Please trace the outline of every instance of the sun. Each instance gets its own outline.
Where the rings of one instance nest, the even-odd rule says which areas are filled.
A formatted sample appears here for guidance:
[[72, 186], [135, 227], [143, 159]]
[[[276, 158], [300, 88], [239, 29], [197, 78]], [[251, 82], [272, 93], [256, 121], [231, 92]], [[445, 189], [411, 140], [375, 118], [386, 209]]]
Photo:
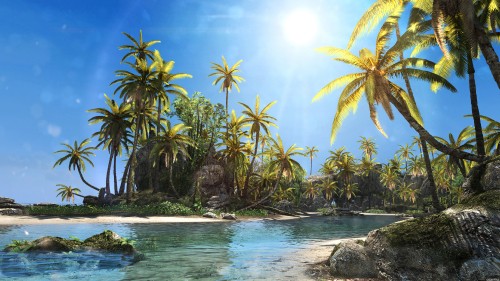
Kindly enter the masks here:
[[317, 18], [311, 11], [300, 9], [302, 10], [296, 10], [288, 14], [284, 19], [282, 23], [284, 35], [287, 40], [294, 45], [306, 45], [314, 40], [316, 36], [318, 28]]

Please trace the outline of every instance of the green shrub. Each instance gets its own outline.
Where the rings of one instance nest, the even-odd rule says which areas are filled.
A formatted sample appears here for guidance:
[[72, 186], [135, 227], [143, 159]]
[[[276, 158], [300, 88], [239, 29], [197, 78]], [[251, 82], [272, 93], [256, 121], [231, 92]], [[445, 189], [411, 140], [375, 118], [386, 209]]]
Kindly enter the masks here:
[[386, 212], [385, 210], [377, 209], [369, 209], [365, 211], [365, 213], [378, 214], [385, 214]]

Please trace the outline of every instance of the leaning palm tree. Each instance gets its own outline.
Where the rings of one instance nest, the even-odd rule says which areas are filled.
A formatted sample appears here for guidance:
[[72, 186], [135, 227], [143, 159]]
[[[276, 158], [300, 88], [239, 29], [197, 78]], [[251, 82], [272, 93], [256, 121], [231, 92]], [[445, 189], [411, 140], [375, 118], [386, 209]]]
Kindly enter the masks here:
[[260, 99], [259, 95], [257, 95], [254, 109], [244, 103], [239, 102], [244, 108], [242, 113], [247, 117], [242, 120], [246, 126], [250, 126], [250, 134], [252, 141], [255, 136], [254, 147], [254, 151], [252, 157], [246, 176], [243, 188], [244, 196], [245, 198], [247, 194], [250, 177], [253, 171], [253, 166], [257, 155], [259, 143], [259, 138], [262, 130], [268, 136], [270, 133], [268, 128], [272, 126], [277, 127], [277, 125], [273, 122], [277, 119], [266, 112], [277, 102], [275, 101], [269, 103], [260, 110]]
[[81, 191], [80, 189], [65, 185], [61, 184], [59, 184], [55, 185], [60, 187], [57, 189], [58, 193], [57, 196], [61, 196], [61, 200], [63, 201], [66, 200], [67, 202], [71, 201], [74, 203], [75, 196], [84, 197], [78, 193], [82, 192]]
[[238, 83], [245, 81], [242, 77], [236, 74], [239, 72], [239, 67], [242, 61], [241, 59], [233, 65], [234, 66], [229, 67], [224, 56], [222, 56], [222, 65], [216, 63], [212, 63], [212, 68], [215, 72], [208, 75], [217, 77], [212, 84], [215, 85], [222, 81], [220, 91], [224, 91], [226, 96], [225, 102], [226, 112], [226, 116], [228, 116], [228, 95], [234, 85], [238, 92], [240, 91]]
[[154, 138], [154, 145], [149, 156], [154, 159], [160, 156], [163, 156], [165, 165], [169, 170], [169, 177], [170, 187], [177, 197], [180, 195], [173, 182], [173, 165], [177, 160], [179, 156], [187, 158], [191, 158], [186, 148], [189, 146], [195, 146], [195, 142], [191, 138], [184, 134], [184, 131], [191, 129], [182, 123], [170, 127], [169, 121], [167, 124], [165, 132]]
[[282, 140], [278, 134], [276, 139], [272, 138], [269, 139], [270, 143], [270, 147], [266, 150], [266, 154], [268, 154], [271, 160], [268, 167], [272, 170], [277, 171], [277, 179], [275, 185], [271, 191], [265, 196], [258, 201], [242, 209], [242, 210], [254, 207], [264, 202], [270, 198], [278, 189], [280, 182], [282, 178], [293, 178], [294, 172], [297, 168], [302, 169], [301, 165], [291, 157], [295, 156], [300, 155], [302, 148], [297, 147], [295, 144], [286, 149], [283, 145]]
[[307, 146], [305, 147], [304, 156], [310, 157], [310, 175], [312, 175], [312, 167], [313, 159], [316, 155], [317, 151], [318, 153], [319, 151], [316, 146], [312, 146], [312, 147]]
[[133, 113], [131, 109], [131, 105], [127, 103], [122, 103], [119, 105], [105, 94], [105, 100], [110, 110], [103, 108], [96, 108], [87, 111], [99, 114], [89, 119], [89, 124], [95, 124], [102, 123], [102, 124], [99, 130], [92, 135], [98, 137], [99, 141], [96, 147], [103, 146], [103, 149], [107, 149], [110, 154], [106, 175], [106, 194], [111, 194], [110, 187], [110, 170], [113, 163], [114, 189], [115, 194], [118, 194], [116, 167], [116, 160], [117, 156], [122, 154], [122, 150], [125, 149], [128, 153], [128, 146], [132, 144], [130, 131], [132, 126]]
[[69, 160], [68, 170], [77, 170], [82, 181], [88, 186], [97, 191], [99, 191], [99, 188], [87, 182], [83, 176], [83, 172], [86, 170], [85, 162], [87, 162], [93, 166], [93, 164], [89, 157], [94, 155], [93, 150], [95, 150], [95, 147], [85, 147], [90, 143], [90, 139], [84, 139], [79, 145], [77, 141], [75, 141], [73, 146], [65, 143], [61, 144], [68, 149], [59, 150], [54, 153], [64, 153], [65, 155], [61, 158], [56, 161], [53, 167], [60, 165], [67, 160]]

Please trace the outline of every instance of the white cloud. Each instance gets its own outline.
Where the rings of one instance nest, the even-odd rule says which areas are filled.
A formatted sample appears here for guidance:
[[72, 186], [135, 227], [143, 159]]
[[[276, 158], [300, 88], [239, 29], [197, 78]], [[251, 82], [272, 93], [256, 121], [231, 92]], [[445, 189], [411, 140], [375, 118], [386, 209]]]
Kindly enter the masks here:
[[52, 136], [53, 137], [57, 137], [61, 134], [62, 128], [56, 125], [50, 124], [47, 126], [47, 130], [48, 134]]

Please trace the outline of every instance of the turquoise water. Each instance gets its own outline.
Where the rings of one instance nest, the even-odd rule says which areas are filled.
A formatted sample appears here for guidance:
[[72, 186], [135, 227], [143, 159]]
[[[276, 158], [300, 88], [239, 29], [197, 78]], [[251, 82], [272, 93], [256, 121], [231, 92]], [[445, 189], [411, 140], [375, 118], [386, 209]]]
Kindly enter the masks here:
[[371, 230], [395, 222], [398, 218], [383, 216], [368, 216], [366, 217], [316, 217], [293, 220], [279, 221], [270, 220], [256, 221], [201, 223], [126, 224], [79, 224], [0, 226], [0, 245], [2, 249], [13, 240], [31, 240], [48, 235], [68, 238], [72, 236], [82, 240], [107, 229], [113, 230], [123, 237], [135, 240], [137, 249], [145, 254], [146, 259], [135, 263], [119, 255], [91, 253], [61, 253], [19, 254], [0, 252], [0, 280], [170, 280], [290, 280], [290, 276], [286, 277], [286, 270], [283, 266], [283, 261], [289, 255], [313, 242], [348, 237], [364, 236]]

